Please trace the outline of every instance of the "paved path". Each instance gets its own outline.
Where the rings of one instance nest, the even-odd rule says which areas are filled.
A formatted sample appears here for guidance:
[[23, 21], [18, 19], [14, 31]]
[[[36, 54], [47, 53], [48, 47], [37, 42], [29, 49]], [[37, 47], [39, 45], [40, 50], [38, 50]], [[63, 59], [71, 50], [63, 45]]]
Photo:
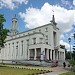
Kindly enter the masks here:
[[68, 72], [69, 71], [63, 70], [65, 71], [56, 71], [44, 74], [38, 74], [41, 75], [57, 75]]
[[55, 68], [50, 68], [53, 72], [48, 73], [44, 74], [38, 74], [41, 75], [57, 75], [68, 72], [68, 70], [67, 70], [62, 67], [53, 67]]

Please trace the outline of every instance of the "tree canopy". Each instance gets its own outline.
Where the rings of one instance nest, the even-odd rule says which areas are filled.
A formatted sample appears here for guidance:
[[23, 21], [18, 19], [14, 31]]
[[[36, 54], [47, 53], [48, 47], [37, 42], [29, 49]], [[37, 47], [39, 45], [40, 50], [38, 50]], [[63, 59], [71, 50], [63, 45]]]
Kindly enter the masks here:
[[3, 14], [0, 14], [0, 47], [4, 47], [5, 40], [7, 36], [7, 33], [10, 31], [8, 29], [4, 28], [4, 24], [2, 23], [6, 22], [6, 19], [5, 19]]

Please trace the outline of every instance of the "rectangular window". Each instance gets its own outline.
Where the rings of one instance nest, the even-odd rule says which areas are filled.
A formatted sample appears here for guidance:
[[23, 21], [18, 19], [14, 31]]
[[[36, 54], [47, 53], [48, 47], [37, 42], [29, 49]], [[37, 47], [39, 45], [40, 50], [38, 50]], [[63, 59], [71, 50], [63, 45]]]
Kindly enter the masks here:
[[48, 35], [46, 35], [46, 40], [48, 40]]
[[41, 29], [39, 29], [39, 32], [41, 32]]
[[27, 39], [27, 45], [29, 45], [29, 39]]
[[48, 28], [45, 28], [45, 32], [48, 32]]
[[48, 42], [45, 43], [48, 44]]
[[25, 34], [22, 35], [25, 36]]
[[43, 43], [43, 38], [40, 38], [40, 43]]
[[36, 38], [33, 38], [33, 44], [36, 44]]
[[29, 36], [29, 33], [28, 34]]
[[34, 29], [33, 33], [37, 32], [35, 31]]
[[10, 47], [10, 42], [9, 45]]

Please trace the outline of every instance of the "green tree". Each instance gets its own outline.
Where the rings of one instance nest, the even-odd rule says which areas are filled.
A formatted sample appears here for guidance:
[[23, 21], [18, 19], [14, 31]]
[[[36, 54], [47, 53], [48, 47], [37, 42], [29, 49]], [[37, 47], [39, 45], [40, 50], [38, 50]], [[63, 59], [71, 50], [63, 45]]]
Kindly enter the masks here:
[[7, 33], [10, 31], [2, 26], [4, 26], [4, 24], [2, 23], [6, 22], [6, 19], [5, 19], [3, 14], [0, 14], [0, 47], [4, 47], [5, 40], [7, 36]]
[[70, 52], [71, 51], [66, 51], [66, 59], [71, 59]]
[[73, 60], [75, 60], [75, 47], [74, 45], [72, 56]]

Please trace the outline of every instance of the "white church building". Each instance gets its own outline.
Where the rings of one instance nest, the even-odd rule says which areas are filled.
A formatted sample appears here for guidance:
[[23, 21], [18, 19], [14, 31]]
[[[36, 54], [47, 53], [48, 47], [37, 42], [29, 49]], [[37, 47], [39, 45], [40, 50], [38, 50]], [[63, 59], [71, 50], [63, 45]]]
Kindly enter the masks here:
[[65, 60], [65, 50], [60, 48], [59, 39], [59, 35], [60, 37], [59, 32], [59, 28], [57, 28], [57, 22], [56, 24], [54, 16], [53, 14], [52, 19], [49, 24], [44, 25], [30, 30], [23, 32], [19, 33], [18, 29], [17, 31], [17, 26], [18, 20], [15, 15], [14, 19], [13, 17], [12, 20], [12, 29], [10, 31], [10, 35], [8, 36], [7, 37], [5, 41], [6, 43], [5, 42], [5, 47], [0, 50], [0, 60], [5, 61], [6, 64], [7, 61], [22, 60], [32, 60], [36, 61], [37, 59], [37, 61], [42, 60]]

